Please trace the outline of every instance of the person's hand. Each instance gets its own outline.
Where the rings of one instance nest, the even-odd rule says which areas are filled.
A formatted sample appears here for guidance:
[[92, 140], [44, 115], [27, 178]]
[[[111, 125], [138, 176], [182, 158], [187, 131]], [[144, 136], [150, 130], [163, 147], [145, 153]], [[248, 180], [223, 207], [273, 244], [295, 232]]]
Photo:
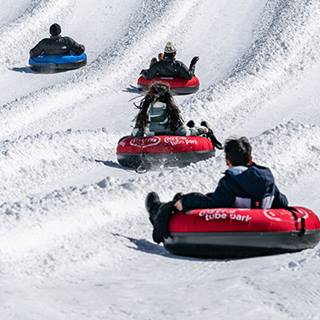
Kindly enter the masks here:
[[182, 202], [183, 201], [179, 200], [174, 204], [176, 205], [174, 205], [177, 210], [179, 211], [183, 211], [183, 207]]
[[204, 133], [206, 134], [210, 131], [209, 130], [208, 128], [203, 128]]
[[199, 58], [200, 57], [197, 56], [193, 57], [190, 64], [193, 65], [194, 65], [198, 62]]

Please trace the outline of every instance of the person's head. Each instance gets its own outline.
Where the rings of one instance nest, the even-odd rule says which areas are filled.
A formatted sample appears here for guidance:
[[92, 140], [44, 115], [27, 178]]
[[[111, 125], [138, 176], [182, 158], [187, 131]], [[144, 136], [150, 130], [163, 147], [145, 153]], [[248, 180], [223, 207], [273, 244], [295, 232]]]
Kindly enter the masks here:
[[160, 102], [165, 103], [168, 111], [169, 123], [172, 130], [176, 130], [179, 126], [183, 125], [183, 120], [181, 116], [180, 111], [173, 98], [170, 88], [167, 84], [158, 82], [153, 84], [149, 89], [144, 98], [141, 102], [138, 108], [141, 109], [140, 110], [136, 118], [136, 126], [140, 129], [144, 129], [147, 123], [148, 119], [148, 115], [147, 113], [150, 105], [155, 103], [159, 101]]
[[228, 139], [225, 143], [224, 148], [225, 156], [227, 165], [230, 167], [235, 166], [244, 166], [250, 164], [252, 161], [252, 148], [247, 138], [245, 137], [238, 138], [240, 139], [234, 138]]
[[165, 58], [169, 58], [174, 59], [176, 55], [176, 49], [175, 45], [171, 42], [167, 42], [167, 43], [164, 49], [164, 56]]
[[51, 25], [49, 31], [52, 37], [53, 36], [57, 36], [61, 34], [61, 28], [59, 24], [55, 23]]
[[160, 82], [156, 82], [151, 85], [147, 93], [145, 98], [149, 100], [153, 103], [157, 101], [167, 102], [171, 99], [173, 99], [172, 92], [171, 94], [170, 88], [167, 84]]

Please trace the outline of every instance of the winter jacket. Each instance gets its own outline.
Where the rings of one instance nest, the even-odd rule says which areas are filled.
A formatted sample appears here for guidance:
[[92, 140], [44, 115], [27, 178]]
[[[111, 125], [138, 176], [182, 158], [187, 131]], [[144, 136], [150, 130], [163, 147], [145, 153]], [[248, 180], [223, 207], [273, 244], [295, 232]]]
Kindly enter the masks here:
[[272, 208], [282, 208], [288, 206], [288, 201], [285, 195], [281, 194], [275, 183], [274, 178], [271, 172], [268, 168], [253, 164], [250, 166], [237, 166], [227, 170], [224, 177], [220, 180], [216, 189], [213, 193], [204, 194], [196, 193], [191, 193], [184, 195], [181, 199], [184, 211], [199, 208], [261, 208], [265, 209]]
[[40, 41], [34, 48], [30, 50], [30, 56], [35, 57], [41, 55], [68, 55], [72, 54], [79, 55], [85, 51], [85, 47], [82, 45], [77, 43], [76, 41], [69, 37], [55, 36], [50, 38], [46, 38]]
[[189, 80], [194, 76], [195, 70], [195, 65], [191, 65], [189, 69], [187, 68], [185, 64], [180, 61], [174, 59], [170, 57], [165, 57], [164, 59], [152, 64], [148, 70], [142, 70], [141, 74], [142, 74], [145, 79], [152, 79], [156, 77], [172, 77], [177, 78], [177, 77]]
[[195, 136], [200, 135], [204, 133], [204, 127], [192, 128], [183, 125], [179, 127], [174, 131], [172, 131], [169, 120], [169, 116], [166, 104], [159, 101], [150, 105], [148, 112], [148, 121], [146, 129], [145, 127], [145, 132], [142, 132], [137, 128], [134, 129], [132, 135], [135, 136], [142, 136], [167, 135], [190, 136]]

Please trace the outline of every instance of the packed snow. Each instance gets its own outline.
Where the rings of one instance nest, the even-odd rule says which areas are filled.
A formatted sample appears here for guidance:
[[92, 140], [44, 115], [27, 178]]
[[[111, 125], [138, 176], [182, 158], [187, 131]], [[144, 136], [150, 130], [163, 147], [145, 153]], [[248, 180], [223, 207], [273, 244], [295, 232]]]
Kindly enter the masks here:
[[[320, 52], [320, 2], [316, 0], [94, 0], [2, 0], [0, 16], [0, 185], [0, 318], [8, 320], [153, 319], [245, 319], [320, 320], [320, 247], [298, 253], [238, 260], [208, 260], [177, 257], [152, 242], [150, 225], [144, 206], [144, 199], [148, 191], [157, 190], [163, 200], [168, 200], [177, 192], [212, 191], [225, 168], [223, 154], [218, 152], [217, 157], [182, 168], [159, 168], [141, 175], [118, 165], [115, 153], [117, 140], [131, 131], [133, 119], [137, 111], [131, 100], [139, 95], [129, 88], [135, 84], [140, 70], [147, 67], [151, 58], [161, 52], [167, 40], [175, 42], [178, 49], [178, 58], [188, 64], [193, 56], [200, 56], [196, 69], [201, 82], [200, 91], [192, 96], [176, 97], [186, 120], [208, 120], [221, 140], [234, 136], [247, 135], [254, 146], [254, 160], [270, 167], [281, 190], [286, 193], [291, 204], [305, 206], [320, 214], [319, 186], [320, 176], [320, 118], [319, 114]], [[54, 74], [38, 74], [31, 72], [27, 65], [29, 49], [48, 34], [48, 28], [54, 21], [62, 25], [63, 33], [86, 45], [89, 60], [87, 66], [78, 70]]]

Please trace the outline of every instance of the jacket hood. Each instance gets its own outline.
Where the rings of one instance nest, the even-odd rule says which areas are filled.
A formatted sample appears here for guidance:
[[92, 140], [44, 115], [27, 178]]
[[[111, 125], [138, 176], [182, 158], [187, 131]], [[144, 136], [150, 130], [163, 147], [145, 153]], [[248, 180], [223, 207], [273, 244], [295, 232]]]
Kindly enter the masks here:
[[225, 172], [226, 177], [234, 184], [242, 190], [248, 197], [255, 198], [263, 198], [267, 194], [272, 193], [274, 183], [274, 179], [271, 172], [268, 168], [253, 164], [250, 166], [236, 166], [229, 169]]

